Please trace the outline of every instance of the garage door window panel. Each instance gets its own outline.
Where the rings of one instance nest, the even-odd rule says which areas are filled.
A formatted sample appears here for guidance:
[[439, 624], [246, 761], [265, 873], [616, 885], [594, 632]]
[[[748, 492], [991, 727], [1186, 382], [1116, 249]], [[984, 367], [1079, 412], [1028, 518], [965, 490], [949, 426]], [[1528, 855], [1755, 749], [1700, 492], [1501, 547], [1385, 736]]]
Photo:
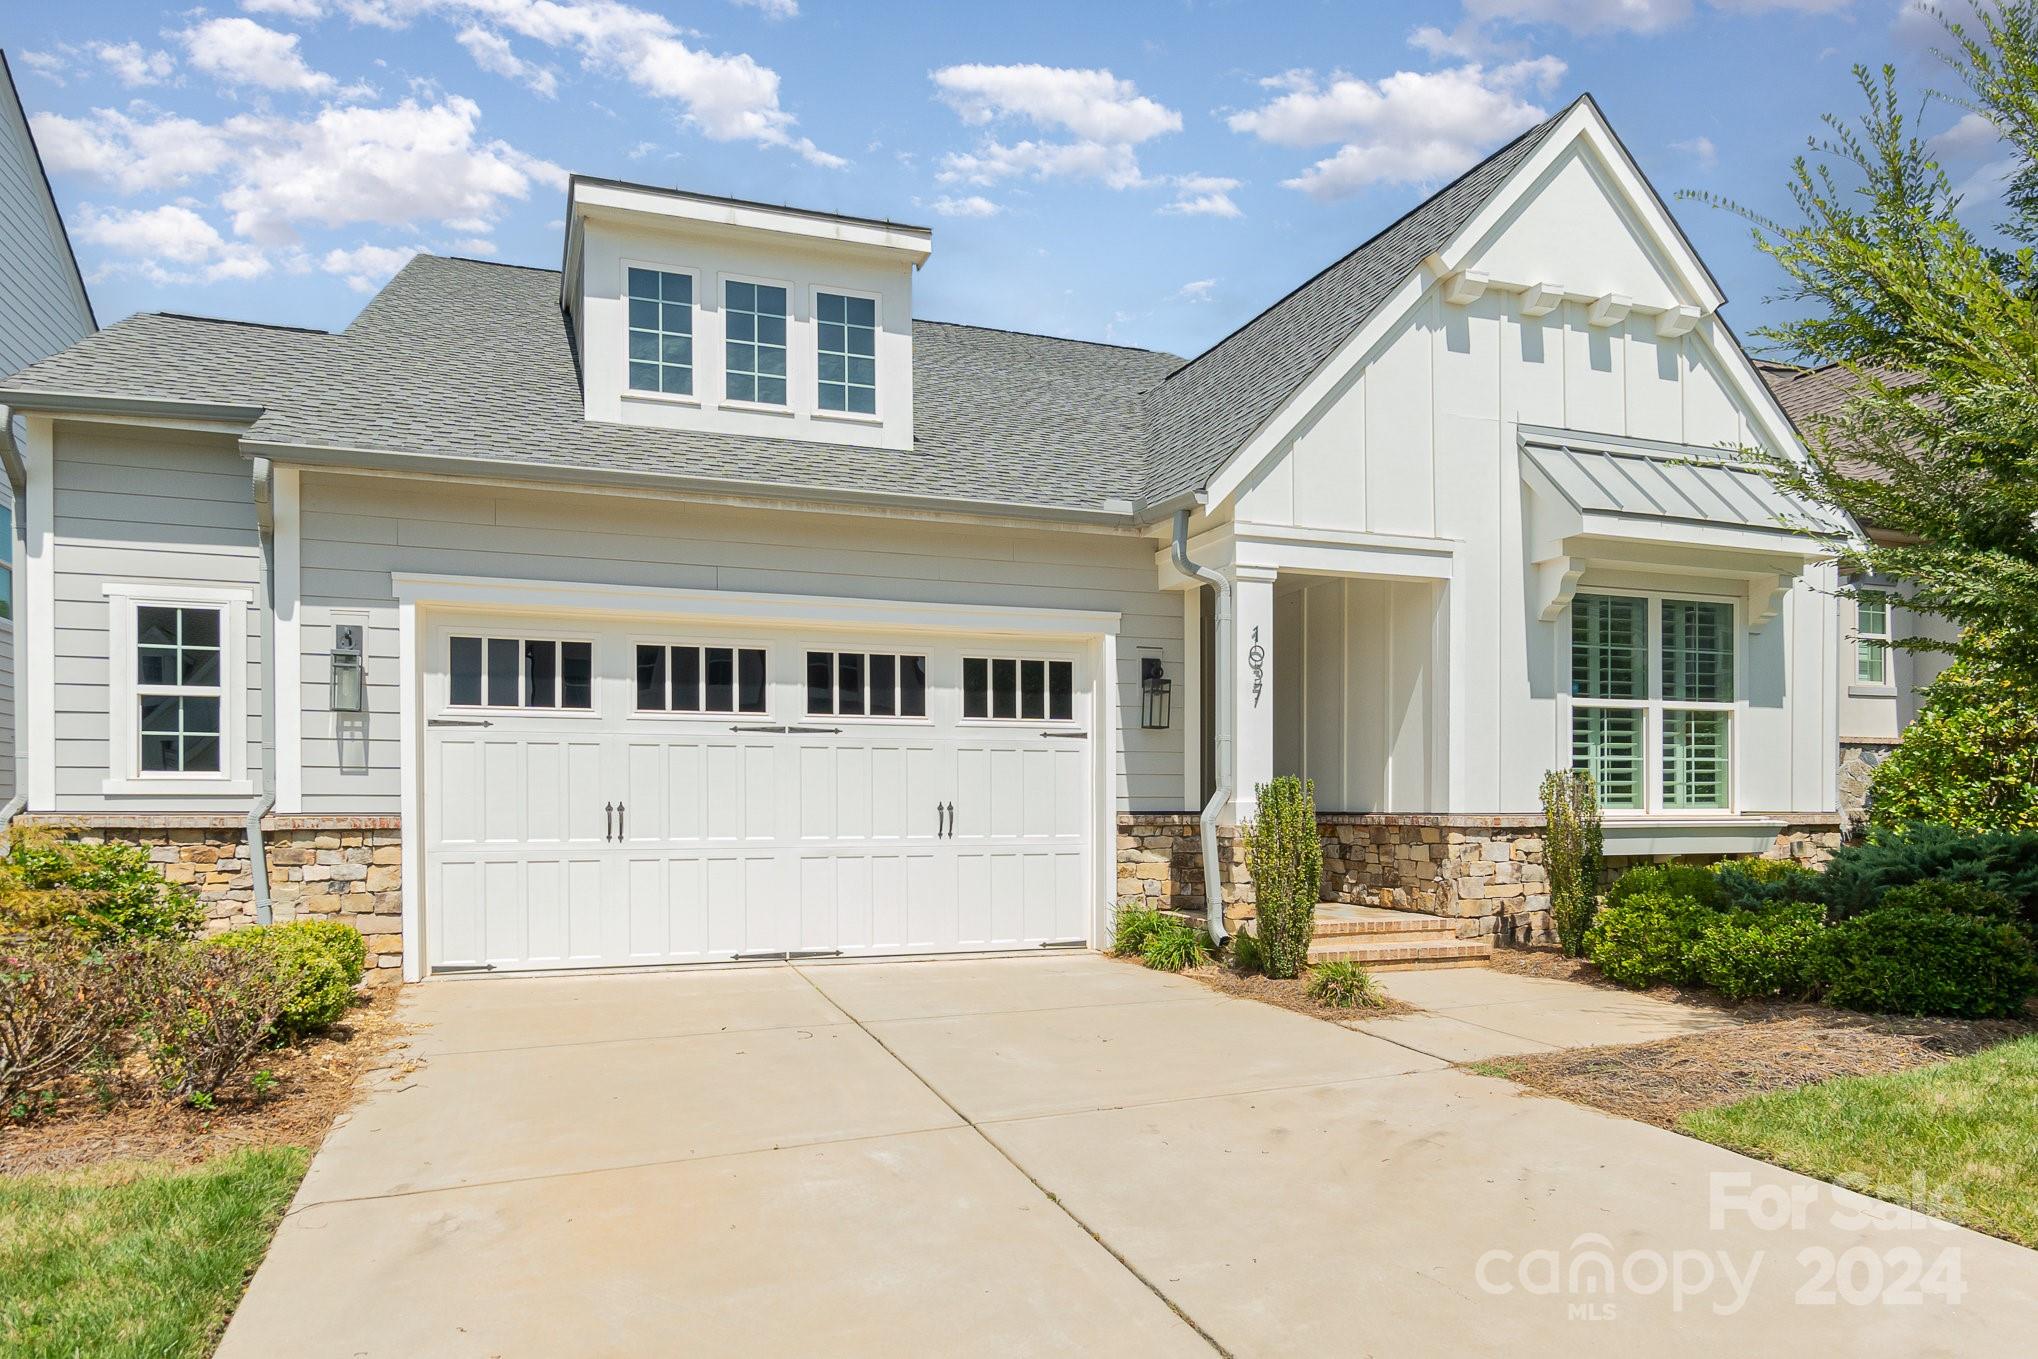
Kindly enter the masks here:
[[593, 709], [593, 650], [591, 641], [461, 635], [448, 639], [448, 705], [516, 711], [568, 710], [585, 712]]
[[1064, 722], [1074, 720], [1073, 662], [1065, 660], [1030, 658], [965, 657], [963, 663], [963, 717], [972, 720], [1036, 722]]
[[763, 714], [767, 709], [767, 655], [763, 648], [710, 645], [646, 644], [636, 647], [635, 677], [637, 693], [636, 710], [641, 713], [667, 713], [686, 715]]
[[806, 656], [807, 715], [816, 717], [925, 718], [926, 714], [926, 657], [919, 654], [809, 651]]

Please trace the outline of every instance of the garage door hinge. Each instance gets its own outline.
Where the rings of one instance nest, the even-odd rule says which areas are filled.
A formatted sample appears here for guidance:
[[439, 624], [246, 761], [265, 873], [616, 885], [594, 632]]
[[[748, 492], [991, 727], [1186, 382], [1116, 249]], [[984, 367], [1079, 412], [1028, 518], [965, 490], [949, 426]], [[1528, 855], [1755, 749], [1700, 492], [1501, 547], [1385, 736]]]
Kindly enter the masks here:
[[842, 729], [837, 727], [801, 726], [795, 725], [780, 729], [788, 734], [841, 734]]
[[783, 725], [754, 724], [750, 725], [738, 724], [732, 726], [730, 730], [735, 733], [778, 734], [785, 734], [789, 729]]
[[843, 955], [840, 949], [834, 950], [778, 951], [750, 953], [740, 953], [732, 955], [732, 961], [790, 961], [813, 958], [838, 957]]
[[1044, 949], [1060, 949], [1087, 948], [1087, 940], [1078, 938], [1058, 941], [1044, 941], [1038, 946]]
[[1071, 739], [1087, 739], [1088, 732], [1074, 731], [1045, 731], [1038, 734], [1044, 738]]
[[479, 727], [483, 728], [492, 727], [492, 722], [487, 720], [467, 720], [440, 718], [433, 718], [428, 720], [428, 727], [443, 727], [468, 728]]
[[470, 965], [434, 965], [431, 970], [435, 974], [445, 974], [479, 972], [487, 972], [495, 970], [495, 964], [484, 964]]

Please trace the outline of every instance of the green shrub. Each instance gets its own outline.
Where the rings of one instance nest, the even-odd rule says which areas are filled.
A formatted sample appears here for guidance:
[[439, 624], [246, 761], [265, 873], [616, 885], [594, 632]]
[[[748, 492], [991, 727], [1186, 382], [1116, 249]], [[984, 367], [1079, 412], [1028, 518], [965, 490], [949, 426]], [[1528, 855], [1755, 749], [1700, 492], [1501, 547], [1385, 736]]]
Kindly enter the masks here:
[[11, 1115], [34, 1092], [64, 1078], [105, 1052], [115, 1037], [125, 1014], [120, 955], [85, 948], [71, 930], [59, 927], [0, 941], [0, 1119]]
[[1206, 964], [1210, 958], [1205, 930], [1171, 917], [1162, 919], [1162, 923], [1145, 937], [1140, 950], [1140, 956], [1147, 967], [1163, 971], [1176, 972]]
[[1685, 984], [1692, 978], [1689, 950], [1718, 913], [1688, 898], [1660, 892], [1640, 892], [1601, 909], [1586, 939], [1587, 956], [1606, 976], [1618, 983], [1638, 990], [1661, 984]]
[[1819, 903], [1823, 901], [1821, 876], [1790, 859], [1723, 859], [1710, 867], [1726, 899], [1726, 910], [1759, 911], [1790, 903]]
[[1760, 911], [1735, 911], [1711, 917], [1686, 954], [1695, 977], [1733, 1001], [1778, 996], [1800, 998], [1811, 989], [1816, 948], [1822, 929], [1822, 908], [1814, 904], [1787, 904]]
[[1621, 875], [1607, 894], [1607, 906], [1621, 905], [1639, 895], [1671, 896], [1691, 901], [1709, 910], [1720, 911], [1730, 909], [1731, 901], [1717, 874], [1707, 867], [1683, 864], [1648, 864], [1629, 869]]
[[1956, 879], [1934, 879], [1890, 889], [1882, 894], [1878, 909], [1943, 910], [1953, 914], [2002, 923], [2021, 923], [2021, 914], [2016, 903], [2000, 892], [1976, 881]]
[[1582, 954], [1585, 938], [1597, 909], [1599, 882], [1603, 866], [1603, 830], [1594, 779], [1583, 770], [1548, 771], [1541, 784], [1541, 798], [1545, 813], [1544, 864], [1549, 886], [1552, 922], [1563, 954], [1574, 958]]
[[1967, 832], [1936, 825], [1916, 824], [1898, 828], [1872, 827], [1865, 842], [1838, 850], [1822, 874], [1823, 895], [1833, 919], [1843, 919], [1875, 908], [1890, 889], [1938, 879], [1972, 881], [1997, 891], [2018, 904], [2025, 927], [2038, 934], [2038, 832]]
[[277, 1037], [292, 1041], [330, 1026], [346, 1014], [365, 969], [366, 944], [357, 930], [339, 921], [308, 920], [278, 925], [245, 927], [224, 933], [210, 941], [213, 948], [262, 956], [272, 969], [285, 997], [275, 1025]]
[[188, 890], [167, 882], [151, 862], [146, 847], [120, 842], [89, 844], [63, 841], [38, 828], [14, 828], [5, 860], [0, 862], [0, 932], [39, 928], [60, 920], [91, 939], [103, 941], [187, 938], [198, 930], [204, 919], [201, 905]]
[[1892, 827], [1918, 821], [1976, 831], [2038, 830], [2038, 701], [2002, 672], [1973, 657], [1955, 660], [1930, 686], [1919, 714], [1904, 730], [1902, 742], [1873, 768], [1868, 811], [1876, 825]]
[[1305, 990], [1310, 999], [1322, 1005], [1337, 1008], [1378, 1008], [1384, 1004], [1386, 997], [1375, 980], [1363, 965], [1347, 960], [1336, 960], [1312, 966], [1309, 970]]
[[196, 943], [162, 942], [140, 951], [130, 972], [130, 993], [140, 1037], [164, 1097], [207, 1108], [228, 1082], [244, 1072], [269, 1041], [290, 994], [269, 949], [215, 946]]
[[1143, 908], [1121, 908], [1116, 919], [1112, 952], [1121, 957], [1140, 956], [1147, 938], [1162, 926], [1167, 918], [1159, 910]]
[[1251, 974], [1264, 972], [1263, 952], [1255, 935], [1242, 930], [1228, 937], [1232, 965], [1239, 970]]
[[1872, 910], [1829, 927], [1820, 938], [1815, 969], [1829, 1003], [1867, 1012], [1983, 1018], [2015, 1016], [2038, 985], [2038, 968], [2030, 939], [2019, 927], [1955, 914], [1945, 910], [1896, 907]]
[[1277, 978], [1295, 978], [1305, 964], [1314, 929], [1314, 914], [1321, 890], [1322, 854], [1312, 783], [1284, 775], [1258, 788], [1255, 813], [1250, 824], [1242, 828], [1255, 893], [1257, 932], [1265, 975]]

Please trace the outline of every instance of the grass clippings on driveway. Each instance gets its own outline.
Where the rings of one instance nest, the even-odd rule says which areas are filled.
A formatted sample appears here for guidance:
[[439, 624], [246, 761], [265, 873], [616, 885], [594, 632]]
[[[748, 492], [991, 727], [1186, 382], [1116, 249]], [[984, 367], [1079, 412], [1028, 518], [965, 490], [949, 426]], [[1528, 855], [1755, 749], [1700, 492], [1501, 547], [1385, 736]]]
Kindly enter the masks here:
[[1841, 1077], [1891, 1074], [1927, 1066], [2032, 1033], [2031, 1025], [2010, 1021], [1966, 1021], [1868, 1016], [1813, 1006], [1775, 1006], [1798, 1013], [1640, 1044], [1583, 1048], [1494, 1059], [1472, 1065], [1482, 1073], [1503, 1076], [1536, 1091], [1664, 1127], [1674, 1127], [1686, 1115], [1753, 1096]]
[[1847, 1078], [1751, 1097], [1723, 1107], [1695, 1110], [1679, 1120], [1680, 1129], [1705, 1139], [1819, 1178], [1846, 1183], [1866, 1193], [1913, 1203], [1931, 1213], [2028, 1246], [2038, 1247], [2038, 1035], [1930, 1066], [1890, 1074]]
[[53, 1172], [111, 1162], [158, 1162], [189, 1166], [240, 1148], [271, 1146], [317, 1147], [336, 1116], [352, 1102], [360, 1076], [380, 1061], [400, 1029], [394, 1015], [397, 987], [374, 990], [328, 1032], [266, 1055], [258, 1063], [276, 1076], [275, 1090], [258, 1100], [243, 1087], [222, 1094], [215, 1110], [198, 1111], [151, 1099], [137, 1066], [107, 1076], [104, 1089], [92, 1079], [77, 1078], [67, 1083], [56, 1106], [23, 1124], [0, 1120], [0, 1184], [7, 1174]]
[[299, 1148], [263, 1147], [239, 1150], [194, 1168], [156, 1164], [110, 1165], [59, 1174], [0, 1177], [0, 1351], [16, 1359], [70, 1359], [84, 1355], [114, 1359], [198, 1359], [208, 1353], [263, 1253], [310, 1159]]

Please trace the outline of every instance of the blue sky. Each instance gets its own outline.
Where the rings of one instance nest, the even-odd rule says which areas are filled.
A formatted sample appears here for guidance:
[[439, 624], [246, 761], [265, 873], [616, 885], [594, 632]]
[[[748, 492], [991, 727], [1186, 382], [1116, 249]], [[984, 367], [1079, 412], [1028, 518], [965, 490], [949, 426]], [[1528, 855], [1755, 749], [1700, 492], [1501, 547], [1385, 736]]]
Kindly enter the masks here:
[[[934, 225], [935, 253], [917, 283], [919, 315], [1196, 353], [1545, 113], [1590, 90], [1660, 191], [1705, 189], [1778, 210], [1789, 162], [1824, 111], [1856, 109], [1849, 65], [1894, 60], [1918, 94], [1939, 80], [1918, 0], [1452, 0], [1448, 3], [1182, 3], [886, 4], [871, 0], [223, 0], [207, 8], [115, 3], [15, 6], [1, 34], [103, 322], [158, 308], [338, 329], [413, 249], [555, 266], [567, 170]], [[1732, 299], [1727, 315], [1744, 334], [1770, 316], [1775, 277], [1735, 218], [1686, 202], [1672, 205]], [[1993, 141], [1944, 104], [1925, 114], [1958, 178], [1986, 174]]]

